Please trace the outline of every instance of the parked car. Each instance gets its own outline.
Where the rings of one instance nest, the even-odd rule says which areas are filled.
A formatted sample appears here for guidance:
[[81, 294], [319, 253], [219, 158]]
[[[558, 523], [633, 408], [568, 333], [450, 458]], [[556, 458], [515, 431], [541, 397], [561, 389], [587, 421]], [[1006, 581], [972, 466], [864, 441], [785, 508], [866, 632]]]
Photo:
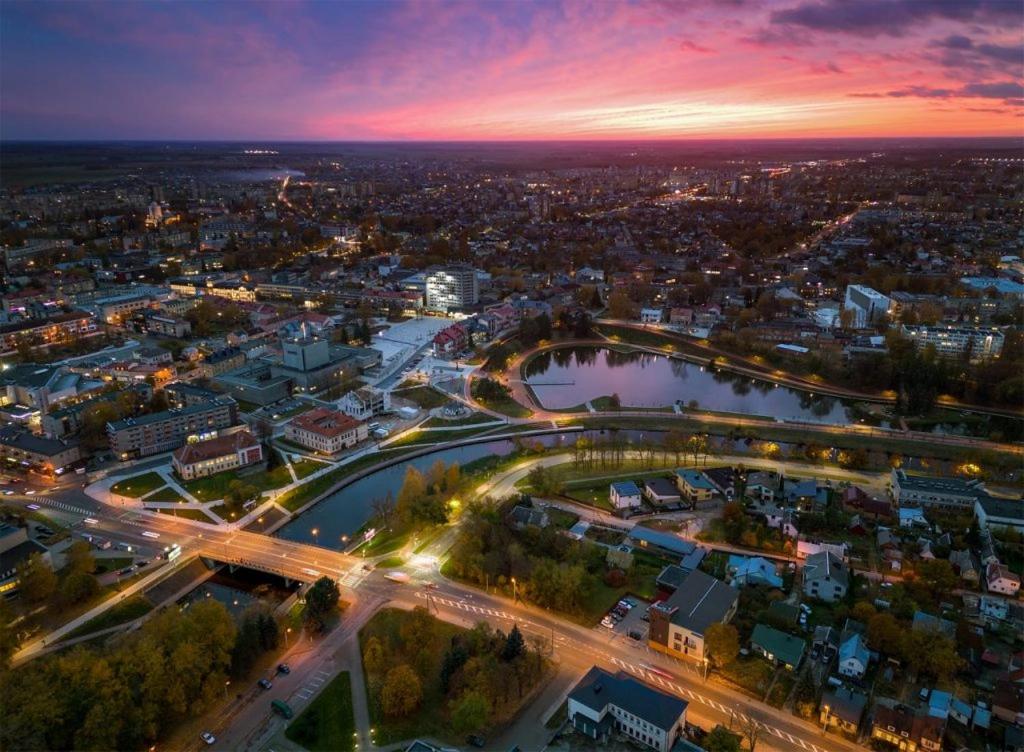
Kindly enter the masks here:
[[272, 682], [266, 678], [262, 678], [257, 681], [258, 686], [265, 690], [268, 690], [272, 688]]
[[610, 616], [606, 616], [601, 620], [601, 625], [605, 627], [610, 629], [614, 627], [615, 623]]
[[277, 665], [277, 672], [281, 674], [285, 674], [286, 675], [290, 673], [290, 668], [287, 663], [282, 663]]
[[215, 744], [216, 740], [215, 736], [211, 732], [205, 731], [201, 733], [201, 738], [207, 745], [211, 745]]

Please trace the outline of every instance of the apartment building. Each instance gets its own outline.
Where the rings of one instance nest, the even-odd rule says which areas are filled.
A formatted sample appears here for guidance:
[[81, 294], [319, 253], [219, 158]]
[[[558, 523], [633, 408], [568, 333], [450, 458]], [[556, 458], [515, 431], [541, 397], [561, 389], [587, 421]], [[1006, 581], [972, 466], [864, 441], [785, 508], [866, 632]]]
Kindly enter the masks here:
[[910, 475], [901, 469], [892, 469], [890, 483], [892, 496], [899, 505], [974, 508], [977, 498], [986, 492], [982, 481], [930, 476]]
[[235, 425], [237, 421], [237, 403], [231, 397], [219, 396], [209, 400], [184, 407], [111, 422], [106, 425], [111, 448], [121, 459], [146, 456], [179, 448], [191, 436], [202, 438], [212, 437], [220, 430]]
[[346, 393], [339, 402], [340, 410], [357, 421], [365, 421], [389, 411], [391, 406], [390, 392], [368, 386]]
[[738, 591], [719, 580], [699, 570], [690, 572], [673, 594], [665, 600], [654, 604], [650, 609], [649, 645], [653, 648], [672, 656], [702, 661], [706, 659], [704, 636], [708, 627], [715, 623], [728, 622], [735, 614], [738, 603]]
[[957, 358], [968, 356], [972, 362], [997, 357], [1001, 354], [1005, 338], [1003, 332], [995, 328], [943, 326], [911, 326], [903, 325], [902, 334], [912, 340], [918, 349], [931, 345], [935, 347], [936, 352], [939, 356]]
[[426, 308], [444, 312], [473, 305], [479, 301], [479, 283], [476, 270], [471, 267], [455, 265], [433, 270], [426, 275], [425, 286]]
[[263, 461], [262, 445], [246, 430], [240, 430], [210, 439], [187, 443], [172, 454], [172, 464], [176, 473], [184, 480], [190, 480], [244, 467]]
[[853, 319], [852, 323], [855, 328], [866, 328], [883, 317], [889, 315], [895, 305], [891, 299], [869, 287], [858, 285], [847, 285], [843, 308], [853, 313]]

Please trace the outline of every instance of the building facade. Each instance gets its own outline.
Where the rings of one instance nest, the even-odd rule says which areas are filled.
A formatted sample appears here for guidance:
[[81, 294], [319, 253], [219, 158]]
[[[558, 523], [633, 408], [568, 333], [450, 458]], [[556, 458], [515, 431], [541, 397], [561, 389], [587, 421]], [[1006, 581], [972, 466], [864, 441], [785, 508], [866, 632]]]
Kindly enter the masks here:
[[106, 426], [111, 449], [122, 459], [145, 456], [177, 449], [191, 436], [202, 438], [212, 437], [220, 430], [235, 425], [237, 421], [237, 403], [231, 397], [222, 396], [203, 402], [189, 406], [112, 422]]
[[479, 302], [479, 283], [476, 270], [467, 266], [449, 266], [429, 272], [426, 276], [425, 291], [426, 307], [432, 310], [447, 312], [451, 310], [474, 305]]
[[366, 425], [341, 412], [325, 408], [316, 408], [294, 418], [285, 427], [285, 435], [287, 439], [316, 452], [332, 455], [351, 447], [368, 437], [368, 430]]

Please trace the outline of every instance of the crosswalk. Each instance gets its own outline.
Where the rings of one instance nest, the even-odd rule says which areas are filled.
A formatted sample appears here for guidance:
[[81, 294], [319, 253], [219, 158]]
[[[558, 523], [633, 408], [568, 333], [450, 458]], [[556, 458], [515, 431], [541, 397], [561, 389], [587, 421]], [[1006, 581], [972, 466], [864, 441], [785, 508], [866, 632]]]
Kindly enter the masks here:
[[742, 723], [755, 723], [764, 731], [793, 746], [812, 752], [828, 752], [809, 741], [808, 742], [781, 729], [751, 718], [735, 708], [716, 701], [692, 690], [675, 683], [641, 665], [634, 664], [616, 657], [611, 657], [612, 663], [650, 683], [672, 691], [679, 696], [721, 712]]
[[525, 634], [534, 634], [548, 643], [553, 637], [555, 646], [564, 646], [568, 643], [564, 636], [557, 634], [553, 635], [546, 629], [518, 615], [501, 610], [472, 604], [465, 601], [432, 594], [424, 592], [416, 592], [416, 597], [434, 604], [442, 605], [465, 612], [514, 622]]
[[296, 696], [304, 700], [310, 700], [330, 678], [331, 674], [322, 670], [317, 670], [310, 678], [304, 686], [296, 692]]
[[56, 508], [62, 511], [88, 516], [91, 512], [76, 506], [63, 502], [58, 501], [48, 497], [36, 497], [36, 503]]

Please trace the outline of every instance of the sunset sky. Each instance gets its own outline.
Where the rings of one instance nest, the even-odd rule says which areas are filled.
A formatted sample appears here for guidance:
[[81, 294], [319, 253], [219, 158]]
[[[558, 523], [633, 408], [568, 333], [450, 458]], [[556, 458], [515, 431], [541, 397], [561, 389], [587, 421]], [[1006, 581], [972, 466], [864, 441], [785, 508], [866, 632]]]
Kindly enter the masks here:
[[430, 140], [852, 136], [1021, 135], [1024, 124], [1024, 21], [1019, 0], [759, 0], [595, 2], [25, 2], [6, 0], [0, 6], [0, 138]]

